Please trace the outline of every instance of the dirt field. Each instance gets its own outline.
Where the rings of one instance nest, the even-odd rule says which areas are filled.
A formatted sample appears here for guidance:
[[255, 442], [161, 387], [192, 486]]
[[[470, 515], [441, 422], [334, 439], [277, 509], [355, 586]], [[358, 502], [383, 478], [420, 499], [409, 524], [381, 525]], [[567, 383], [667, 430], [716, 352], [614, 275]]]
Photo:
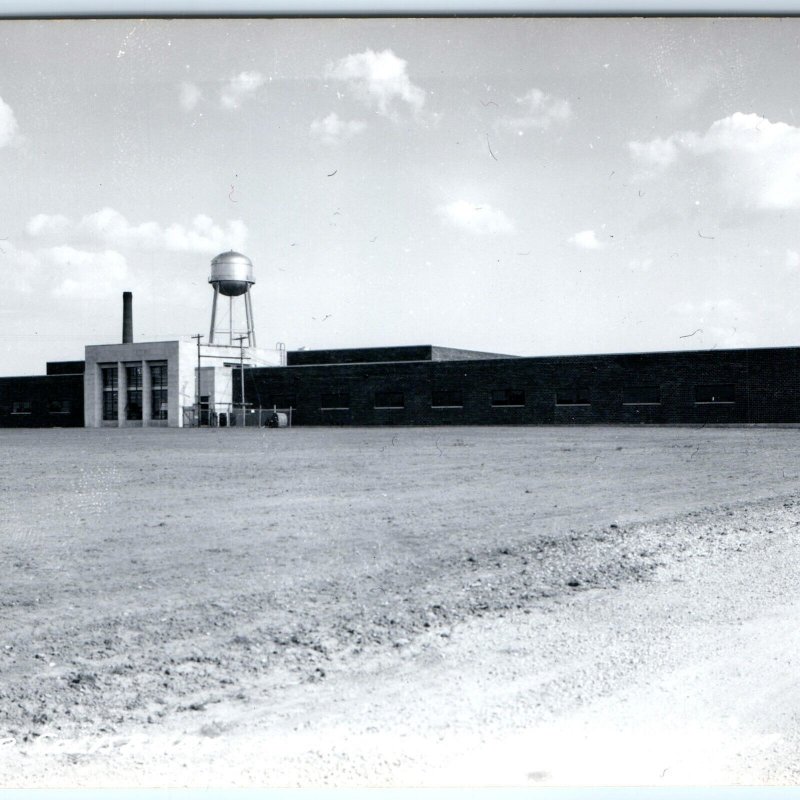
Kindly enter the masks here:
[[536, 428], [0, 431], [0, 562], [4, 565], [0, 603], [0, 786], [373, 786], [800, 783], [800, 625], [800, 429]]

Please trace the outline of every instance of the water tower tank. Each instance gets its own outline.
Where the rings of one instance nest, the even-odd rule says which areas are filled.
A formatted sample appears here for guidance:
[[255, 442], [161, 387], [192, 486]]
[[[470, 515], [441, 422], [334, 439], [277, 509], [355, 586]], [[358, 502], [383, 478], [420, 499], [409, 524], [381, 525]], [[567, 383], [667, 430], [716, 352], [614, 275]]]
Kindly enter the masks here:
[[255, 284], [252, 261], [243, 254], [233, 251], [229, 251], [216, 256], [211, 263], [211, 274], [208, 281], [224, 296], [235, 297], [246, 293], [251, 285]]

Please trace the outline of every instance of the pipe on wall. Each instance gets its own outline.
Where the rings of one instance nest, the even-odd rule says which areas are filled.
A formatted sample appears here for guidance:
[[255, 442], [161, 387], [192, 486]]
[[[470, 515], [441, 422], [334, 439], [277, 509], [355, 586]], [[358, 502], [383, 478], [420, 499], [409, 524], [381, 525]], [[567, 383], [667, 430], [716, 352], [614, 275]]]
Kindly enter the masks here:
[[127, 291], [123, 293], [123, 315], [122, 344], [133, 343], [133, 330], [132, 307], [132, 292]]

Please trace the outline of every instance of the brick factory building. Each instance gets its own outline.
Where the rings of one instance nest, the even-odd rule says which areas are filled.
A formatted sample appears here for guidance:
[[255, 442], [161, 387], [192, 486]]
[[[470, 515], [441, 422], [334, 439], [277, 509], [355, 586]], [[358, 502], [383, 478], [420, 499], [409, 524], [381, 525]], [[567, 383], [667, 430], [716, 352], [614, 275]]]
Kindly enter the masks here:
[[288, 352], [281, 346], [271, 349], [257, 348], [250, 291], [255, 282], [252, 262], [243, 254], [228, 250], [212, 260], [209, 279], [214, 295], [208, 339], [134, 343], [131, 293], [123, 293], [122, 342], [85, 347], [85, 361], [49, 362], [46, 375], [0, 378], [0, 427], [159, 427], [260, 425], [275, 411], [286, 412], [293, 425], [497, 425], [606, 424], [763, 424], [800, 423], [800, 347], [572, 356], [520, 357], [447, 348], [432, 345]]
[[[292, 409], [293, 425], [400, 425], [705, 424], [800, 423], [800, 347], [549, 357], [513, 357], [427, 346], [286, 352], [284, 366], [239, 366], [235, 352], [229, 352], [224, 366], [200, 366], [201, 387], [210, 372], [228, 371], [222, 382], [227, 396], [220, 407], [228, 410], [227, 423], [240, 424], [242, 371], [246, 414], [258, 409]], [[0, 427], [74, 427], [86, 424], [134, 427], [156, 425], [177, 426], [196, 424], [194, 413], [197, 392], [196, 347], [189, 341], [179, 347], [157, 342], [101, 346], [90, 349], [92, 370], [117, 368], [117, 383], [105, 388], [84, 375], [84, 362], [50, 362], [45, 376], [0, 378]], [[120, 387], [118, 371], [164, 365], [172, 352], [171, 368], [158, 371], [158, 385]], [[220, 424], [204, 387], [202, 404], [213, 412], [199, 416], [200, 424]], [[149, 401], [150, 419], [143, 419], [143, 392], [159, 395]], [[83, 385], [106, 398], [86, 403]], [[104, 363], [104, 347], [113, 347], [113, 359]], [[181, 385], [174, 383], [181, 374], [189, 376]], [[159, 408], [158, 420], [153, 420], [152, 408]]]

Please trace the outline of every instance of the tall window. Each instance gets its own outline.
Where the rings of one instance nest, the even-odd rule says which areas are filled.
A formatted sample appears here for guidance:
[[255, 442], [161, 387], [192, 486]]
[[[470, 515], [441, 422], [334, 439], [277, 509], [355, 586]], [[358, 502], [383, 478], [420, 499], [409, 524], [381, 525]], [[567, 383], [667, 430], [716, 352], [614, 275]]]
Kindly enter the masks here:
[[127, 389], [126, 418], [129, 420], [142, 420], [142, 368], [141, 364], [126, 366]]
[[168, 419], [168, 389], [167, 364], [150, 364], [151, 388], [151, 418], [154, 420], [164, 420]]
[[104, 421], [113, 421], [117, 420], [118, 410], [118, 375], [116, 366], [102, 368], [102, 387], [103, 391], [102, 408], [103, 413], [102, 417]]

